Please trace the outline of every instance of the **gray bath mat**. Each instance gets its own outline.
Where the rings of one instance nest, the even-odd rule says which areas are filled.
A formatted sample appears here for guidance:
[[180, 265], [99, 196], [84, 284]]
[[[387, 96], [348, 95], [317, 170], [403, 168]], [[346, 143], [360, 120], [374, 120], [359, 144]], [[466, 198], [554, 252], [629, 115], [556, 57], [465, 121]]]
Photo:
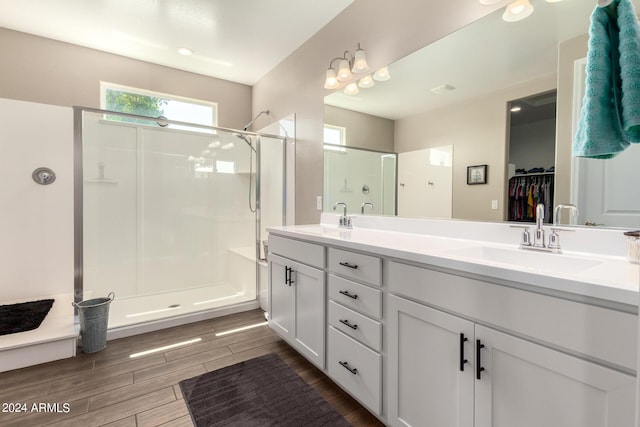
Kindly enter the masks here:
[[311, 427], [316, 426], [339, 427], [351, 425], [325, 401], [322, 397], [275, 354], [269, 354], [214, 371], [180, 382], [180, 386], [194, 423], [197, 427], [216, 426], [260, 427], [271, 426]]
[[45, 299], [36, 301], [5, 305], [0, 305], [0, 335], [4, 335], [33, 330], [39, 327], [53, 305], [54, 299]]

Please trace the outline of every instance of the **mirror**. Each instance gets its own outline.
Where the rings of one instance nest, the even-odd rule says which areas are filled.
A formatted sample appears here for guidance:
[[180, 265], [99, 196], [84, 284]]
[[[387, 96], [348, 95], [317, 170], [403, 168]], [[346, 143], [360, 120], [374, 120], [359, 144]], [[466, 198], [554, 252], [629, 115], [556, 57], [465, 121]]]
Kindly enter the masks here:
[[[502, 9], [388, 66], [391, 80], [376, 83], [374, 87], [360, 90], [357, 95], [347, 95], [341, 89], [325, 97], [325, 125], [344, 126], [347, 145], [398, 153], [398, 175], [403, 173], [402, 153], [444, 146], [452, 146], [451, 218], [477, 220], [504, 221], [508, 219], [509, 181], [509, 141], [511, 116], [508, 107], [512, 101], [557, 90], [555, 145], [555, 164], [538, 165], [546, 169], [554, 167], [555, 180], [553, 205], [573, 203], [579, 206], [586, 205], [578, 179], [588, 168], [580, 166], [581, 174], [576, 172], [578, 161], [571, 158], [571, 144], [575, 119], [574, 95], [581, 89], [574, 82], [584, 82], [579, 59], [586, 57], [590, 16], [597, 1], [568, 0], [551, 3], [540, 0], [532, 0], [534, 13], [522, 21], [510, 23], [502, 20]], [[342, 114], [386, 122], [393, 130], [393, 137], [384, 142], [371, 138], [353, 141], [349, 138], [352, 119], [339, 120]], [[640, 227], [640, 206], [624, 206], [628, 222], [620, 224], [610, 219], [594, 222], [608, 226]], [[468, 185], [467, 180], [467, 167], [486, 165], [487, 181], [479, 185]], [[610, 197], [616, 187], [598, 189], [599, 200], [640, 200], [640, 195]], [[631, 154], [640, 161], [640, 147], [632, 147]], [[597, 168], [612, 169], [605, 161], [598, 161]], [[640, 0], [633, 0], [636, 11], [640, 10]], [[619, 186], [622, 177], [611, 180]], [[577, 223], [582, 224], [590, 218], [580, 218]], [[401, 216], [403, 209], [398, 205], [398, 211]], [[398, 187], [398, 199], [403, 189]]]

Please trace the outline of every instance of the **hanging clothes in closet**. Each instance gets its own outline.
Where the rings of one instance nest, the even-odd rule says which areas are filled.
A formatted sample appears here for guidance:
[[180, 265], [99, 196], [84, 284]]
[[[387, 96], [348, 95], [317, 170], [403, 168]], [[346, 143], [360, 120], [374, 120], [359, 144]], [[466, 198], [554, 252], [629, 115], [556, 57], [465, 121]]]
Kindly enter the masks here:
[[541, 173], [543, 174], [521, 175], [516, 175], [509, 180], [508, 217], [508, 221], [534, 222], [537, 205], [541, 202], [545, 208], [545, 214], [544, 223], [550, 223], [552, 219], [553, 209], [554, 173]]

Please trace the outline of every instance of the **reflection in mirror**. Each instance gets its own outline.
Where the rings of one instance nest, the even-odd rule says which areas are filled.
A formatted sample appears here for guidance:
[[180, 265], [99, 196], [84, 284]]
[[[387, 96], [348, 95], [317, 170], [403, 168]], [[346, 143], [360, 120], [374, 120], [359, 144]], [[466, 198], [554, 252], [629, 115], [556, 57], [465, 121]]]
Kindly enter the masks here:
[[[590, 14], [596, 6], [596, 1], [566, 1], [549, 3], [541, 0], [531, 0], [535, 10], [526, 20], [510, 23], [504, 22], [498, 11], [388, 66], [391, 79], [350, 97], [340, 90], [325, 97], [325, 109], [338, 109], [367, 115], [392, 122], [393, 140], [384, 150], [400, 153], [450, 145], [453, 149], [452, 218], [498, 221], [508, 220], [509, 156], [509, 103], [514, 100], [549, 91], [557, 90], [557, 106], [554, 162], [540, 167], [555, 167], [554, 205], [571, 203], [579, 183], [571, 181], [576, 175], [572, 169], [571, 146], [573, 135], [572, 123], [574, 112], [574, 62], [586, 56]], [[488, 164], [488, 181], [482, 185], [468, 185], [466, 180], [467, 166]], [[598, 188], [603, 199], [616, 188]], [[606, 220], [596, 222], [605, 226], [617, 225]], [[399, 174], [403, 173], [403, 161], [398, 161]], [[640, 0], [633, 0], [634, 6], [639, 10]], [[348, 136], [350, 132], [349, 124], [343, 124]], [[634, 219], [636, 228], [640, 226], [640, 219]], [[325, 123], [332, 124], [326, 116]]]
[[509, 103], [508, 162], [507, 213], [509, 221], [528, 222], [535, 222], [536, 218], [535, 212], [538, 203], [542, 203], [544, 207], [544, 223], [552, 223], [554, 204], [553, 198], [555, 177], [556, 94], [555, 90], [514, 100]]
[[324, 202], [323, 211], [328, 212], [332, 211], [335, 203], [345, 203], [347, 207], [347, 212], [353, 214], [396, 215], [396, 185], [397, 157], [395, 153], [382, 152], [335, 145], [324, 144]]

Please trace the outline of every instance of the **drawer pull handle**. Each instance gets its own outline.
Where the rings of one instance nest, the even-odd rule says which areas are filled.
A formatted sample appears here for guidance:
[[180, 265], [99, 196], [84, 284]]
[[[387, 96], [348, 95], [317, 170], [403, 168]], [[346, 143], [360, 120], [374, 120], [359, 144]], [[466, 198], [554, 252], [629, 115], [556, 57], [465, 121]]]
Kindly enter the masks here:
[[476, 340], [476, 376], [477, 380], [481, 380], [481, 372], [485, 370], [485, 368], [481, 366], [481, 349], [485, 347], [485, 345], [481, 344], [481, 340]]
[[358, 329], [358, 325], [356, 324], [352, 324], [347, 320], [339, 319], [339, 322], [354, 330], [356, 330]]
[[358, 265], [347, 263], [349, 262], [340, 262], [339, 265], [353, 269], [358, 269]]
[[351, 368], [348, 363], [348, 362], [339, 361], [339, 364], [349, 371], [350, 372], [355, 375], [357, 374], [357, 369], [355, 368]]
[[464, 372], [464, 365], [469, 362], [468, 361], [464, 356], [464, 343], [468, 341], [468, 338], [465, 337], [463, 333], [460, 333], [460, 348], [459, 367], [460, 371]]
[[340, 290], [339, 293], [355, 300], [356, 299], [358, 299], [358, 295], [356, 294], [352, 294], [347, 291]]

